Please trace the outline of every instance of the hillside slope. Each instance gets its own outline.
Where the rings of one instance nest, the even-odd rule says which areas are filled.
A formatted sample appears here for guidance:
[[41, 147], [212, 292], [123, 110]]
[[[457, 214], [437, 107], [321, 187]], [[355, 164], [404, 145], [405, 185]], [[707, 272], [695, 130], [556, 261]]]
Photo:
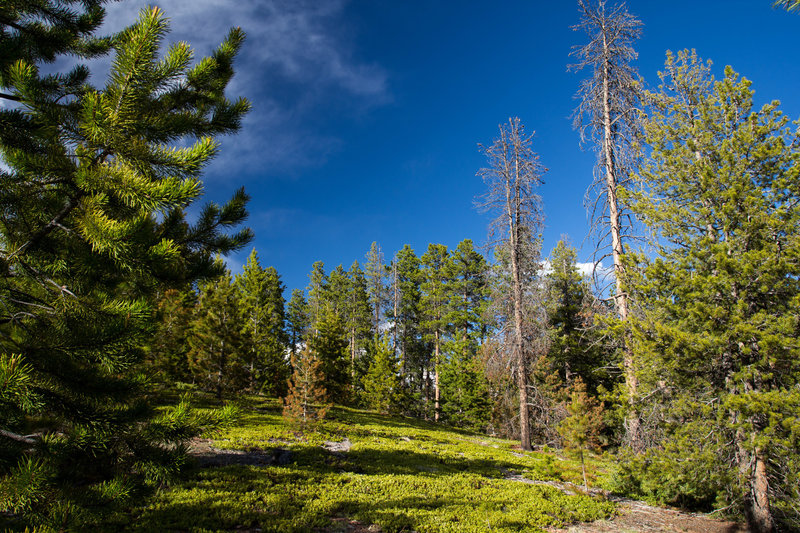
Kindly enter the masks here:
[[[573, 485], [581, 479], [579, 463], [544, 452], [521, 453], [512, 442], [446, 428], [406, 418], [389, 417], [358, 410], [334, 408], [314, 432], [290, 426], [282, 418], [277, 400], [250, 399], [238, 424], [208, 440], [195, 441], [193, 451], [197, 465], [182, 482], [159, 492], [138, 508], [103, 525], [100, 529], [136, 531], [256, 531], [271, 532], [336, 531], [498, 532], [547, 531], [613, 517], [617, 506], [600, 495], [586, 495]], [[588, 461], [589, 483], [598, 483], [604, 464], [597, 459]]]

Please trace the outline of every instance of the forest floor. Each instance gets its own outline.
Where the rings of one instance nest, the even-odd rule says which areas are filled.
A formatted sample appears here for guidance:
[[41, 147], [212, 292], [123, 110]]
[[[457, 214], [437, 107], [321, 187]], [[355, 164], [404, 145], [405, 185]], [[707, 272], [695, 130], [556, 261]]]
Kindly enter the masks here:
[[617, 514], [611, 518], [588, 523], [573, 525], [566, 528], [550, 529], [550, 533], [645, 533], [747, 533], [748, 529], [744, 524], [716, 519], [704, 514], [691, 513], [675, 509], [653, 506], [641, 501], [612, 498], [619, 504]]
[[98, 524], [97, 531], [185, 531], [290, 532], [422, 533], [519, 532], [677, 532], [744, 533], [745, 529], [731, 523], [615, 497], [602, 490], [608, 481], [614, 459], [592, 455], [587, 462], [587, 474], [592, 491], [583, 492], [580, 464], [576, 459], [549, 451], [521, 452], [516, 443], [407, 418], [391, 417], [353, 409], [333, 408], [327, 419], [313, 428], [292, 426], [283, 421], [277, 400], [250, 397], [243, 405], [242, 414], [237, 424], [208, 438], [194, 440], [190, 449], [196, 466], [179, 482], [159, 492], [122, 514]]

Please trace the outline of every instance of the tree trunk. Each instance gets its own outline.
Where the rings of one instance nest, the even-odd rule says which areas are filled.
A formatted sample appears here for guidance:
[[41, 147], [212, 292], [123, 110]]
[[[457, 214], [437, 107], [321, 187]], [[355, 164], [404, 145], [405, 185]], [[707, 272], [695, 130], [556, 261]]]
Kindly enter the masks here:
[[775, 530], [775, 526], [769, 500], [769, 483], [766, 466], [766, 460], [762, 450], [758, 448], [751, 452], [744, 445], [743, 441], [745, 436], [740, 430], [737, 434], [737, 443], [738, 449], [737, 458], [739, 465], [739, 470], [745, 485], [744, 504], [744, 509], [749, 531], [756, 533], [771, 533]]
[[[610, 230], [612, 241], [612, 256], [614, 264], [615, 284], [615, 307], [622, 322], [626, 321], [629, 313], [628, 300], [623, 284], [624, 268], [622, 261], [624, 254], [617, 190], [618, 180], [613, 144], [610, 89], [609, 84], [610, 74], [607, 60], [603, 66], [603, 92], [604, 164], [606, 171], [606, 184]], [[626, 420], [626, 426], [629, 444], [634, 451], [640, 451], [642, 446], [640, 423], [636, 409], [638, 382], [634, 366], [634, 356], [626, 334], [623, 340], [623, 363], [629, 410]], [[602, 41], [606, 56], [610, 58], [605, 34]]]
[[397, 346], [397, 336], [398, 320], [397, 316], [399, 295], [398, 291], [397, 270], [397, 263], [395, 259], [393, 262], [393, 338], [392, 343], [393, 353], [396, 357], [398, 351]]
[[530, 427], [528, 405], [528, 391], [527, 368], [522, 339], [523, 320], [522, 305], [522, 288], [519, 261], [520, 257], [519, 226], [519, 160], [515, 157], [516, 189], [512, 193], [507, 181], [506, 189], [512, 273], [512, 286], [514, 309], [514, 331], [513, 348], [517, 366], [517, 385], [519, 389], [520, 415], [520, 441], [521, 449], [531, 451]]
[[440, 398], [439, 377], [440, 339], [440, 333], [438, 329], [435, 332], [435, 349], [434, 370], [435, 374], [434, 379], [435, 411], [434, 420], [438, 423], [440, 416]]
[[350, 340], [351, 362], [351, 375], [354, 380], [355, 378], [355, 364], [356, 342], [355, 327], [352, 327], [351, 330]]
[[584, 485], [584, 489], [588, 492], [588, 484], [586, 474], [584, 455], [584, 451], [581, 447], [579, 450], [580, 459], [581, 463], [582, 473]]

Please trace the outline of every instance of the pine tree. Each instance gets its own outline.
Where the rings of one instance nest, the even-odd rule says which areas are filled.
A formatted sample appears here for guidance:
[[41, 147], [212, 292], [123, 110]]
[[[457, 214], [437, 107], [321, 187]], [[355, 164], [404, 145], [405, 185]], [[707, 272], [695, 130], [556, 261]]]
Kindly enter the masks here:
[[[694, 52], [683, 51], [677, 55], [668, 54], [661, 90], [650, 96], [652, 112], [646, 123], [646, 139], [651, 149], [651, 159], [640, 171], [646, 187], [632, 197], [636, 209], [657, 234], [657, 256], [638, 265], [637, 293], [642, 300], [641, 317], [633, 322], [637, 351], [650, 362], [643, 377], [650, 397], [666, 403], [666, 441], [658, 444], [676, 455], [663, 454], [661, 475], [679, 472], [689, 475], [685, 486], [696, 487], [707, 477], [723, 481], [716, 489], [743, 507], [751, 531], [775, 531], [778, 518], [788, 530], [799, 526], [797, 476], [787, 475], [797, 463], [800, 441], [795, 428], [800, 400], [800, 360], [796, 356], [799, 345], [797, 324], [800, 301], [800, 246], [797, 229], [800, 224], [800, 137], [779, 110], [777, 101], [755, 110], [751, 83], [727, 67], [723, 78], [717, 82]], [[709, 473], [698, 479], [696, 471]]]
[[351, 387], [351, 375], [347, 347], [348, 343], [346, 330], [341, 319], [329, 306], [325, 306], [319, 319], [316, 324], [316, 331], [309, 338], [308, 345], [321, 362], [320, 370], [324, 376], [327, 395], [327, 401], [332, 403], [347, 404], [350, 398]]
[[400, 360], [401, 372], [405, 374], [406, 370], [414, 367], [413, 362], [419, 357], [415, 357], [418, 335], [420, 291], [420, 285], [422, 277], [419, 259], [410, 245], [405, 245], [397, 254], [396, 259], [397, 266], [398, 304], [397, 314], [392, 318], [399, 330]]
[[273, 267], [261, 268], [256, 251], [253, 249], [241, 274], [236, 276], [235, 284], [239, 293], [243, 325], [242, 333], [247, 344], [247, 353], [245, 364], [248, 368], [249, 389], [254, 390], [260, 389], [267, 394], [283, 397], [289, 368], [285, 357], [287, 341], [285, 330], [285, 302], [283, 296], [284, 287], [277, 272]]
[[164, 382], [171, 384], [177, 381], [187, 381], [191, 380], [188, 362], [188, 338], [192, 316], [196, 302], [196, 294], [190, 290], [168, 289], [158, 301], [156, 319], [157, 324], [153, 340], [148, 344], [149, 352], [146, 357], [146, 362]]
[[447, 342], [444, 347], [446, 358], [440, 366], [443, 403], [441, 408], [444, 421], [453, 425], [483, 432], [488, 427], [491, 414], [489, 387], [481, 361], [476, 357], [472, 340], [466, 337], [460, 331], [454, 339]]
[[250, 340], [243, 335], [243, 320], [240, 295], [233, 283], [229, 270], [215, 281], [202, 284], [189, 338], [190, 351], [189, 355], [190, 367], [195, 378], [205, 389], [214, 391], [217, 398], [221, 399], [224, 394], [242, 391], [248, 382], [248, 375], [252, 362], [251, 356], [252, 350]]
[[[234, 29], [216, 52], [190, 67], [192, 52], [186, 43], [176, 43], [162, 55], [160, 47], [169, 26], [159, 8], [143, 10], [135, 24], [109, 39], [92, 37], [103, 18], [102, 2], [44, 1], [3, 6], [0, 36], [0, 98], [16, 104], [0, 107], [0, 154], [7, 167], [0, 174], [0, 298], [4, 303], [0, 325], [0, 349], [3, 371], [27, 376], [29, 393], [18, 396], [18, 412], [28, 413], [24, 419], [0, 413], [0, 493], [26, 479], [26, 496], [3, 501], [3, 507], [25, 515], [29, 522], [46, 521], [51, 509], [70, 520], [81, 513], [74, 510], [126, 495], [133, 479], [159, 484], [181, 465], [182, 443], [200, 429], [184, 405], [160, 414], [142, 402], [147, 381], [141, 372], [142, 348], [153, 333], [156, 293], [219, 274], [212, 256], [240, 248], [252, 237], [248, 229], [228, 237], [224, 231], [244, 220], [247, 196], [240, 190], [226, 206], [207, 205], [194, 226], [185, 222], [185, 209], [201, 195], [200, 173], [219, 148], [215, 137], [236, 131], [249, 106], [245, 100], [228, 101], [224, 91], [233, 73], [232, 62], [243, 40], [242, 30]], [[113, 51], [110, 74], [103, 88], [90, 85], [88, 68], [81, 65], [64, 74], [41, 74], [41, 65], [66, 55], [83, 59]], [[29, 422], [48, 435], [21, 436]]]
[[422, 403], [422, 399], [426, 392], [425, 376], [432, 350], [428, 342], [424, 339], [420, 326], [422, 318], [420, 312], [421, 285], [422, 276], [419, 259], [412, 248], [408, 244], [396, 253], [396, 260], [398, 302], [396, 316], [391, 317], [397, 330], [401, 384], [404, 388], [404, 412], [416, 416], [423, 416], [424, 411]]
[[382, 313], [387, 301], [387, 293], [384, 279], [386, 275], [384, 257], [380, 247], [377, 242], [373, 242], [369, 251], [366, 257], [365, 270], [365, 275], [367, 280], [369, 296], [373, 314], [373, 333], [378, 336], [382, 317]]
[[317, 331], [317, 324], [325, 312], [328, 300], [328, 287], [329, 281], [324, 269], [324, 262], [318, 261], [312, 265], [312, 270], [309, 275], [309, 286], [307, 287], [308, 299], [308, 308], [309, 322], [310, 326], [313, 331]]
[[460, 333], [466, 338], [471, 338], [477, 342], [482, 340], [486, 333], [484, 315], [488, 306], [490, 291], [487, 280], [489, 268], [485, 258], [474, 249], [473, 242], [469, 239], [464, 239], [450, 255], [445, 267], [445, 274], [448, 281], [449, 289], [448, 313], [445, 320], [449, 324], [453, 334]]
[[603, 407], [598, 401], [587, 394], [586, 387], [581, 378], [577, 377], [570, 387], [570, 402], [567, 408], [570, 415], [560, 423], [558, 430], [565, 442], [567, 448], [577, 450], [581, 463], [584, 488], [588, 490], [588, 484], [585, 465], [584, 452], [598, 449], [600, 444], [600, 433], [603, 427]]
[[354, 383], [359, 383], [363, 374], [363, 365], [357, 365], [358, 354], [366, 351], [367, 343], [374, 337], [371, 325], [371, 309], [367, 289], [367, 281], [358, 261], [355, 261], [348, 272], [350, 282], [347, 297], [346, 326], [348, 334], [349, 349]]
[[306, 340], [306, 336], [310, 323], [308, 304], [301, 289], [293, 289], [291, 297], [287, 305], [286, 312], [287, 335], [290, 345], [290, 351], [293, 357], [296, 353], [298, 345]]
[[351, 280], [341, 264], [331, 271], [328, 280], [328, 288], [325, 300], [333, 312], [339, 316], [344, 322], [347, 319], [348, 297], [350, 290]]
[[550, 270], [545, 279], [547, 318], [551, 341], [547, 355], [547, 370], [556, 374], [563, 386], [569, 386], [576, 377], [580, 377], [590, 391], [595, 393], [599, 384], [611, 385], [606, 372], [601, 369], [610, 363], [604, 355], [600, 338], [592, 329], [594, 296], [588, 283], [577, 269], [577, 254], [574, 248], [567, 245], [560, 239], [550, 257]]
[[307, 346], [292, 357], [291, 362], [293, 370], [292, 376], [288, 385], [289, 390], [284, 402], [283, 416], [303, 426], [325, 418], [327, 411], [331, 405], [326, 402], [327, 392], [324, 386], [325, 378], [322, 372], [322, 362], [314, 351]]
[[440, 244], [429, 244], [427, 252], [420, 259], [422, 277], [420, 307], [422, 320], [420, 325], [433, 344], [433, 368], [428, 369], [429, 377], [432, 370], [433, 375], [434, 397], [434, 420], [438, 421], [440, 417], [440, 378], [441, 348], [447, 325], [446, 319], [448, 312], [450, 289], [446, 268], [448, 257], [447, 247]]
[[386, 339], [374, 339], [374, 356], [367, 372], [363, 379], [363, 398], [366, 406], [383, 414], [388, 414], [394, 407], [396, 397], [400, 390], [400, 384], [397, 363]]

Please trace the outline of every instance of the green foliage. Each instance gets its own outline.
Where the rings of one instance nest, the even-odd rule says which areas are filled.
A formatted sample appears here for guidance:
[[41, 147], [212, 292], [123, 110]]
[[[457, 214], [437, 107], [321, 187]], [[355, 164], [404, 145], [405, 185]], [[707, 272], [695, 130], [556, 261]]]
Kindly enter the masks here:
[[560, 240], [551, 254], [550, 261], [551, 270], [545, 277], [547, 318], [551, 337], [548, 358], [551, 369], [556, 373], [564, 384], [570, 384], [574, 377], [580, 377], [592, 390], [596, 389], [597, 382], [596, 369], [603, 366], [602, 355], [596, 347], [598, 339], [588, 331], [592, 317], [591, 302], [593, 298], [590, 287], [577, 269], [577, 251]]
[[328, 277], [324, 269], [324, 262], [318, 261], [313, 264], [311, 273], [309, 275], [309, 285], [307, 289], [308, 297], [308, 303], [307, 307], [310, 326], [313, 330], [317, 328], [317, 323], [320, 319], [324, 311], [327, 304], [328, 294]]
[[269, 395], [281, 396], [285, 394], [289, 370], [285, 356], [288, 341], [285, 330], [285, 302], [283, 296], [284, 286], [275, 268], [271, 267], [264, 269], [259, 263], [256, 252], [254, 248], [241, 274], [236, 276], [235, 284], [238, 291], [240, 310], [243, 322], [242, 333], [246, 347], [242, 358], [248, 375], [249, 389], [260, 390]]
[[[4, 23], [21, 29], [1, 32], [0, 97], [17, 103], [0, 108], [0, 155], [8, 167], [0, 175], [0, 298], [4, 303], [0, 324], [0, 352], [5, 370], [11, 368], [11, 353], [20, 357], [14, 385], [21, 394], [3, 397], [16, 405], [0, 413], [0, 473], [3, 485], [29, 486], [16, 503], [4, 502], [3, 516], [64, 529], [76, 518], [115, 499], [124, 500], [139, 481], [157, 482], [179, 461], [183, 450], [154, 429], [155, 408], [147, 402], [147, 377], [142, 370], [143, 348], [152, 336], [155, 295], [220, 273], [211, 257], [240, 248], [252, 237], [248, 229], [229, 236], [224, 232], [244, 220], [247, 196], [240, 190], [226, 206], [207, 205], [194, 226], [186, 223], [184, 210], [201, 196], [201, 172], [218, 148], [217, 136], [235, 131], [250, 105], [244, 100], [228, 101], [224, 91], [233, 73], [232, 63], [245, 35], [234, 29], [216, 51], [192, 65], [192, 52], [186, 43], [177, 43], [162, 53], [161, 44], [168, 32], [168, 22], [158, 8], [143, 10], [135, 24], [109, 39], [93, 37], [103, 18], [102, 2], [47, 1], [5, 4], [0, 9]], [[81, 64], [68, 73], [39, 74], [41, 65], [67, 54], [82, 58], [113, 52], [110, 75], [102, 88], [89, 84], [89, 69]]]
[[381, 322], [382, 314], [387, 298], [387, 291], [384, 281], [386, 273], [383, 253], [377, 242], [373, 242], [366, 256], [365, 271], [365, 276], [367, 283], [367, 290], [369, 297], [369, 301], [372, 311], [372, 329], [377, 334]]
[[289, 391], [284, 401], [283, 416], [302, 427], [306, 427], [315, 421], [324, 418], [331, 404], [325, 404], [328, 394], [325, 387], [326, 377], [323, 371], [323, 363], [314, 350], [309, 347], [305, 347], [294, 356], [291, 361], [293, 372], [289, 384]]
[[464, 239], [450, 255], [444, 269], [448, 281], [447, 291], [449, 295], [446, 319], [449, 325], [452, 335], [463, 334], [464, 337], [479, 341], [487, 336], [487, 329], [483, 317], [488, 307], [489, 295], [488, 277], [489, 267], [484, 257], [474, 249], [473, 242], [469, 239]]
[[[587, 394], [586, 387], [580, 377], [575, 379], [570, 388], [570, 402], [567, 407], [569, 415], [560, 423], [558, 429], [568, 449], [573, 449], [578, 451], [583, 467], [585, 451], [598, 449], [600, 444], [600, 432], [603, 427], [603, 406], [594, 398]], [[588, 489], [585, 469], [583, 473], [584, 481], [584, 487]]]
[[422, 336], [420, 325], [421, 320], [420, 307], [422, 274], [420, 268], [420, 261], [413, 249], [408, 244], [397, 252], [395, 259], [397, 276], [398, 306], [396, 317], [392, 308], [392, 319], [397, 332], [397, 339], [403, 385], [405, 391], [403, 412], [407, 414], [421, 415], [421, 399], [425, 385], [424, 375], [430, 356], [431, 349]]
[[[539, 531], [607, 517], [615, 511], [612, 503], [585, 495], [569, 495], [554, 487], [504, 479], [504, 472], [516, 472], [532, 480], [555, 481], [579, 479], [579, 464], [546, 453], [518, 454], [511, 442], [453, 430], [405, 418], [394, 418], [350, 409], [334, 408], [315, 426], [316, 432], [298, 433], [296, 426], [285, 423], [274, 400], [259, 399], [247, 411], [238, 425], [223, 432], [214, 444], [223, 448], [265, 450], [279, 440], [281, 447], [291, 452], [291, 463], [283, 466], [235, 466], [201, 469], [178, 485], [142, 501], [127, 514], [101, 525], [108, 529], [131, 531], [153, 531], [193, 529], [217, 531], [246, 528], [277, 532], [300, 532], [314, 529], [337, 530], [343, 520], [358, 520], [365, 528], [374, 525], [387, 532], [412, 531], [426, 532]], [[347, 437], [352, 445], [348, 452], [331, 453], [320, 447], [326, 441], [340, 441]], [[604, 465], [591, 459], [591, 472]]]
[[190, 367], [196, 381], [208, 390], [214, 391], [218, 399], [225, 393], [233, 393], [242, 390], [247, 382], [248, 362], [246, 356], [249, 346], [242, 334], [242, 321], [240, 296], [232, 282], [230, 272], [227, 272], [215, 281], [202, 284], [188, 342], [191, 348], [189, 355]]
[[400, 383], [397, 363], [387, 340], [383, 338], [374, 340], [374, 354], [369, 369], [363, 379], [363, 401], [366, 406], [383, 414], [387, 414], [395, 408], [395, 401], [400, 389]]
[[347, 356], [347, 337], [341, 318], [326, 305], [315, 325], [315, 331], [308, 341], [309, 348], [314, 352], [321, 362], [320, 370], [325, 379], [327, 394], [327, 402], [345, 404], [350, 400], [351, 386], [351, 375], [350, 362]]
[[296, 349], [299, 343], [304, 340], [310, 323], [308, 304], [302, 289], [293, 289], [291, 297], [286, 307], [286, 311], [287, 335], [292, 355], [296, 354]]
[[189, 350], [188, 340], [191, 322], [197, 297], [194, 291], [188, 290], [167, 289], [158, 301], [156, 317], [156, 329], [153, 337], [147, 346], [149, 350], [146, 357], [146, 364], [155, 371], [158, 379], [166, 383], [185, 382], [190, 380], [190, 373], [188, 356]]
[[[676, 429], [662, 449], [655, 449], [639, 455], [622, 454], [608, 488], [615, 492], [646, 500], [654, 504], [665, 504], [693, 510], [704, 510], [728, 507], [729, 495], [739, 489], [734, 471], [716, 466], [731, 461], [731, 449], [722, 441], [724, 434], [704, 420], [687, 422]], [[728, 515], [735, 516], [743, 511], [740, 502], [732, 501], [733, 507], [728, 509]]]
[[492, 407], [490, 403], [489, 387], [481, 361], [475, 356], [471, 341], [461, 335], [454, 340], [448, 341], [444, 350], [448, 357], [440, 368], [440, 377], [443, 401], [442, 412], [444, 421], [453, 425], [478, 431], [488, 428]]
[[[783, 473], [800, 449], [795, 427], [797, 408], [800, 403], [800, 360], [795, 355], [800, 345], [797, 332], [800, 301], [800, 239], [795, 229], [800, 223], [800, 211], [796, 207], [800, 194], [800, 140], [774, 102], [754, 110], [752, 85], [728, 67], [718, 82], [692, 51], [667, 56], [661, 92], [649, 95], [653, 109], [646, 125], [646, 139], [651, 147], [651, 160], [640, 169], [645, 188], [630, 197], [645, 222], [657, 232], [657, 256], [636, 265], [635, 293], [641, 302], [641, 313], [632, 323], [635, 348], [648, 363], [642, 367], [642, 381], [651, 399], [664, 405], [665, 423], [661, 428], [673, 446], [685, 443], [685, 428], [704, 424], [720, 434], [705, 442], [711, 479], [734, 480], [727, 500], [743, 507], [752, 528], [762, 530], [774, 519], [798, 524], [797, 510], [780, 517], [793, 488], [785, 486]], [[767, 497], [777, 506], [770, 510]], [[703, 483], [699, 477], [686, 483]], [[689, 495], [703, 491], [687, 489]]]

